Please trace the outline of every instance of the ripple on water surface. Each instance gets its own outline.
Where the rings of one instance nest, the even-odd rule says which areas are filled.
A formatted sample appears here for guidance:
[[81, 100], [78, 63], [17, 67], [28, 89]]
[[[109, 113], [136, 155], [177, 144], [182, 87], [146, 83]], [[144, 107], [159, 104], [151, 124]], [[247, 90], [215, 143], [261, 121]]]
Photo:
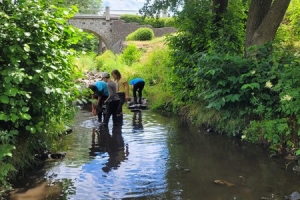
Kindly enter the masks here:
[[[96, 134], [92, 140], [93, 128], [98, 129], [99, 123], [93, 118], [82, 118], [76, 131], [78, 141], [73, 144], [75, 148], [85, 149], [86, 156], [81, 155], [81, 159], [76, 157], [76, 155], [72, 155], [72, 158], [67, 158], [47, 173], [56, 173], [56, 180], [69, 179], [72, 183], [72, 195], [68, 195], [68, 199], [93, 199], [130, 198], [155, 195], [166, 191], [165, 171], [168, 154], [166, 146], [166, 131], [164, 127], [157, 124], [151, 117], [147, 122], [147, 118], [143, 119], [142, 124], [135, 125], [131, 114], [124, 115], [124, 122], [121, 131], [121, 137], [117, 140], [123, 140], [123, 147], [116, 150], [109, 150], [109, 144], [100, 151], [92, 152], [94, 156], [89, 156], [89, 151], [91, 154], [91, 145], [95, 149], [101, 149], [101, 137]], [[113, 135], [113, 127], [109, 123], [108, 131], [112, 139]], [[76, 192], [73, 191], [73, 187], [76, 188]]]
[[[283, 167], [286, 163], [270, 159], [268, 155], [255, 146], [229, 139], [217, 134], [203, 134], [191, 127], [173, 123], [171, 119], [157, 116], [150, 112], [134, 113], [125, 114], [122, 128], [112, 127], [111, 120], [108, 129], [100, 129], [95, 116], [91, 116], [91, 112], [81, 110], [76, 119], [72, 134], [67, 135], [63, 140], [68, 148], [67, 155], [63, 160], [49, 163], [44, 169], [42, 178], [51, 179], [52, 183], [58, 183], [63, 189], [63, 193], [58, 197], [48, 196], [47, 200], [69, 200], [130, 199], [185, 199], [196, 200], [201, 199], [230, 199], [243, 200], [266, 199], [272, 200], [279, 199], [284, 199], [284, 195], [288, 195], [297, 190], [300, 183], [298, 174], [292, 173]], [[234, 185], [230, 187], [215, 184], [214, 180], [222, 180], [230, 182]], [[46, 192], [51, 190], [46, 187], [42, 187]], [[244, 177], [245, 181], [241, 182], [240, 176]], [[38, 177], [35, 173], [34, 178]], [[27, 185], [26, 179], [24, 185]]]

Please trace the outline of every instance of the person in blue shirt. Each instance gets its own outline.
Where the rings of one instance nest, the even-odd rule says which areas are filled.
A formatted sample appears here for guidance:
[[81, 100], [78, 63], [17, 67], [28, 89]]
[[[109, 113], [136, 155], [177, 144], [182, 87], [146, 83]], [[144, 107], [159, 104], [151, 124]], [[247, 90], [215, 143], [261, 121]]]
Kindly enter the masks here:
[[[142, 104], [142, 90], [143, 90], [145, 85], [145, 81], [141, 78], [135, 78], [131, 80], [130, 81], [130, 85], [132, 85], [134, 101], [134, 104]], [[136, 94], [138, 91], [138, 102], [137, 99], [137, 94]]]
[[[98, 121], [101, 122], [105, 117], [104, 109], [103, 108], [104, 102], [108, 97], [108, 90], [107, 83], [103, 81], [98, 81], [93, 84], [94, 85], [89, 85], [89, 88], [95, 93], [92, 95], [92, 99], [97, 99], [97, 101], [96, 106], [93, 102], [92, 105], [92, 112], [94, 115], [98, 115]], [[103, 119], [102, 117], [103, 115]]]

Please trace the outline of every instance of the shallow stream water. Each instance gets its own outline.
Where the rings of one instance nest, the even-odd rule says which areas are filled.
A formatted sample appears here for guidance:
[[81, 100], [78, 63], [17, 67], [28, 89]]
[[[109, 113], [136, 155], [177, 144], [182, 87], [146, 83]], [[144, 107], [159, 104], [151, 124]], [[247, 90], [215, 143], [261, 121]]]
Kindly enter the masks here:
[[91, 115], [90, 110], [80, 110], [76, 117], [72, 133], [63, 137], [61, 143], [62, 149], [67, 153], [65, 159], [55, 159], [47, 161], [44, 167], [33, 172], [28, 172], [29, 176], [19, 180], [14, 185], [15, 190], [9, 199], [13, 200], [20, 199], [79, 200], [126, 199], [162, 199], [195, 200], [238, 200], [281, 199], [295, 191], [300, 191], [300, 176], [291, 170], [293, 163], [287, 165], [290, 161], [279, 159], [271, 159], [267, 151], [261, 147], [245, 143], [214, 133], [209, 134], [205, 131], [183, 124], [175, 117], [164, 117], [147, 110], [140, 112], [131, 112], [127, 109], [123, 119], [123, 126], [113, 126], [111, 120], [108, 128], [100, 128], [95, 116]]

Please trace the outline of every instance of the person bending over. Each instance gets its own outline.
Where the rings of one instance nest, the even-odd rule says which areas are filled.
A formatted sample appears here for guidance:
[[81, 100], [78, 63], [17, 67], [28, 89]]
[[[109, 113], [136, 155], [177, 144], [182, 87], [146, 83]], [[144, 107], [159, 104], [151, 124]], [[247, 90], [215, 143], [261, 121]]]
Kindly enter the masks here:
[[92, 95], [92, 99], [97, 99], [97, 103], [95, 105], [92, 101], [92, 112], [94, 115], [98, 115], [98, 121], [101, 122], [102, 122], [102, 115], [104, 120], [105, 116], [105, 113], [104, 115], [103, 110], [104, 101], [107, 99], [108, 95], [108, 90], [107, 83], [103, 81], [98, 81], [93, 84], [95, 85], [89, 85], [89, 88], [95, 93], [93, 94]]
[[[141, 78], [135, 78], [130, 81], [130, 85], [132, 85], [133, 93], [134, 100], [134, 104], [142, 104], [142, 90], [144, 89], [145, 81]], [[138, 102], [137, 99], [137, 94], [136, 94], [138, 91]]]

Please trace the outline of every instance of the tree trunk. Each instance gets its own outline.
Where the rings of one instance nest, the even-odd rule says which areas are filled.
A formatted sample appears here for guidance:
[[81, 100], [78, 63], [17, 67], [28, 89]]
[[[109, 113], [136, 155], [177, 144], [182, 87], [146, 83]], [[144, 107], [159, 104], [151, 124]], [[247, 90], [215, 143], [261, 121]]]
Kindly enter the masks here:
[[227, 9], [228, 4], [228, 0], [213, 0], [213, 3], [214, 13], [219, 14], [220, 14], [224, 13]]
[[273, 4], [271, 0], [252, 0], [250, 5], [248, 17], [246, 27], [246, 35], [245, 48], [247, 54], [247, 50], [250, 46], [257, 45], [262, 45], [274, 39], [278, 28], [283, 19], [284, 16], [289, 5], [291, 0], [273, 0]]
[[226, 12], [228, 4], [228, 0], [213, 0], [213, 14], [214, 12], [216, 16], [215, 21], [215, 23], [217, 23], [221, 22], [222, 16], [222, 14]]

